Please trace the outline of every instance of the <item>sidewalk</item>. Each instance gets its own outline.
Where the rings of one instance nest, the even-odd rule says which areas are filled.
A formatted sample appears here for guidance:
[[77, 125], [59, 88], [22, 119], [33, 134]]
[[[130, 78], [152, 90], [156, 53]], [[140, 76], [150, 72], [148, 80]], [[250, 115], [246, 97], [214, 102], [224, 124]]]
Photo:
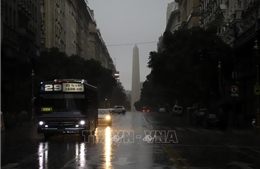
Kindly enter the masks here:
[[[207, 129], [200, 124], [192, 124], [189, 116], [185, 114], [180, 116], [178, 115], [174, 115], [173, 117], [171, 113], [154, 113], [153, 116], [154, 119], [160, 121], [161, 124], [167, 126], [171, 128], [178, 127], [182, 127], [199, 129], [203, 129], [207, 130]], [[214, 127], [215, 130], [216, 129], [222, 131], [240, 131], [254, 133], [254, 131], [253, 127], [250, 126], [246, 127], [236, 127], [226, 126], [226, 129], [222, 129], [222, 130], [217, 127]], [[209, 130], [213, 129], [213, 128], [209, 128], [208, 130]]]
[[25, 141], [33, 139], [39, 139], [40, 137], [37, 132], [37, 124], [32, 122], [26, 122], [21, 125], [17, 125], [12, 129], [5, 129], [5, 130], [1, 132], [1, 142], [5, 144], [12, 145], [10, 144], [15, 144], [20, 141]]

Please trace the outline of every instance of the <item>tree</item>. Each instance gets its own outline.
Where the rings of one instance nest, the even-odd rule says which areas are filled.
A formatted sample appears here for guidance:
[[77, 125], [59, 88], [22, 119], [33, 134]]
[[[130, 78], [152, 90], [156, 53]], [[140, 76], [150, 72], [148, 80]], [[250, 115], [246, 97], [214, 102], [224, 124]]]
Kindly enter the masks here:
[[[33, 90], [36, 95], [39, 90], [39, 85], [41, 81], [51, 80], [58, 79], [86, 79], [91, 85], [97, 86], [99, 95], [99, 102], [101, 102], [106, 98], [113, 102], [119, 101], [119, 105], [127, 102], [123, 88], [123, 87], [118, 85], [113, 75], [112, 71], [108, 69], [103, 67], [100, 62], [92, 59], [88, 60], [85, 60], [79, 56], [75, 55], [68, 56], [64, 53], [59, 51], [60, 50], [56, 48], [52, 48], [41, 52], [40, 56], [34, 60], [35, 68], [32, 64], [29, 59], [14, 58], [3, 56], [2, 60], [2, 106], [2, 111], [8, 113], [17, 114], [22, 111], [31, 112], [32, 98], [32, 90]], [[32, 76], [31, 76], [33, 67], [34, 69], [34, 88], [32, 89]]]
[[169, 32], [164, 32], [163, 39], [164, 49], [159, 52], [150, 52], [148, 67], [151, 68], [151, 72], [149, 76], [153, 78], [149, 82], [150, 84], [144, 85], [141, 98], [149, 98], [149, 92], [151, 92], [157, 97], [156, 101], [160, 102], [163, 96], [165, 102], [170, 105], [174, 104], [177, 100], [181, 104], [186, 105], [190, 105], [196, 102], [200, 102], [203, 104], [208, 104], [210, 93], [219, 93], [218, 88], [218, 64], [221, 60], [223, 78], [229, 78], [232, 68], [232, 64], [231, 64], [233, 52], [231, 48], [221, 40], [221, 38], [217, 36], [214, 29], [205, 30], [201, 29], [194, 30], [178, 30], [173, 33]]
[[[102, 103], [106, 98], [111, 102], [116, 102], [112, 99], [118, 100], [117, 98], [121, 99], [119, 103], [126, 101], [126, 97], [122, 97], [122, 95], [125, 95], [123, 89], [117, 83], [114, 77], [113, 78], [113, 73], [111, 69], [104, 68], [100, 62], [93, 59], [85, 60], [79, 56], [73, 55], [69, 57], [64, 53], [52, 47], [50, 50], [42, 52], [41, 56], [38, 61], [38, 64], [36, 72], [37, 76], [37, 83], [44, 80], [49, 80], [58, 78], [63, 79], [61, 78], [70, 79], [85, 79], [89, 83], [97, 87], [99, 95], [99, 102]], [[113, 92], [116, 95], [112, 95]]]

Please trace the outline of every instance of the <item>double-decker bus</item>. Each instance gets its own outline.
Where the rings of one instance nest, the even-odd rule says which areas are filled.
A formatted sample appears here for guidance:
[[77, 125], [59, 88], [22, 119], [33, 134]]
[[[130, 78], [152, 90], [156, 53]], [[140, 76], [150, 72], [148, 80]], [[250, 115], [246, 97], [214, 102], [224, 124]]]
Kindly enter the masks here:
[[98, 104], [97, 87], [88, 84], [86, 80], [78, 79], [56, 79], [52, 81], [45, 81], [40, 83], [40, 89], [39, 94], [36, 99], [35, 108], [36, 113], [38, 122], [38, 127], [37, 129], [38, 133], [43, 133], [46, 139], [55, 134], [78, 134], [82, 136], [89, 134], [94, 132], [98, 124]]

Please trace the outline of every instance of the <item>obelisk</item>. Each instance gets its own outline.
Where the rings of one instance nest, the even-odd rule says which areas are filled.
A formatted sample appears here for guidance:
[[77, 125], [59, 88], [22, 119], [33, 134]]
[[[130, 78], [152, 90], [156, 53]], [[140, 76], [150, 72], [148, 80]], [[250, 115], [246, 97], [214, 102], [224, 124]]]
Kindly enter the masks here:
[[136, 110], [134, 106], [134, 103], [138, 101], [140, 98], [140, 74], [139, 57], [139, 50], [136, 44], [133, 49], [133, 54], [132, 71], [132, 83], [131, 100], [131, 111], [135, 111]]

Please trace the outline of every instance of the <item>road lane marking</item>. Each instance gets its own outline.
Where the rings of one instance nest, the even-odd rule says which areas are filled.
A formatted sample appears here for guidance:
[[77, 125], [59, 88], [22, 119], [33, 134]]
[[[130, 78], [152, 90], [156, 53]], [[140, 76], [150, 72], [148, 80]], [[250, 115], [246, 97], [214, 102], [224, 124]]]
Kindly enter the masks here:
[[168, 154], [170, 158], [169, 158], [173, 163], [177, 169], [191, 169], [189, 165], [188, 165], [186, 161], [188, 160], [186, 159], [182, 159], [178, 153], [179, 152], [177, 152], [172, 149], [174, 148], [168, 145], [164, 146], [163, 147], [164, 151]]
[[189, 130], [193, 132], [200, 132], [198, 130], [191, 128], [187, 128], [187, 130]]
[[239, 168], [246, 169], [252, 169], [254, 168], [250, 167], [252, 164], [240, 162], [238, 161], [233, 161], [229, 163], [226, 165], [238, 166]]
[[167, 130], [171, 130], [172, 128], [164, 126], [163, 129]]
[[177, 130], [182, 131], [187, 131], [183, 128], [179, 127], [175, 127]]
[[120, 157], [116, 160], [118, 161], [112, 162], [112, 163], [122, 166], [130, 164], [132, 164], [132, 162], [128, 162], [128, 158], [126, 157]]
[[64, 166], [59, 169], [64, 169], [70, 166], [70, 165], [76, 161], [76, 155], [75, 158], [73, 158], [66, 163], [65, 162]]
[[250, 147], [246, 147], [249, 149], [260, 154], [260, 151], [258, 151]]
[[6, 165], [0, 168], [4, 169], [11, 169], [18, 165], [18, 163], [11, 163]]
[[143, 114], [142, 117], [146, 124], [150, 126], [151, 128], [152, 130], [153, 128], [153, 126], [152, 125], [148, 123]]

